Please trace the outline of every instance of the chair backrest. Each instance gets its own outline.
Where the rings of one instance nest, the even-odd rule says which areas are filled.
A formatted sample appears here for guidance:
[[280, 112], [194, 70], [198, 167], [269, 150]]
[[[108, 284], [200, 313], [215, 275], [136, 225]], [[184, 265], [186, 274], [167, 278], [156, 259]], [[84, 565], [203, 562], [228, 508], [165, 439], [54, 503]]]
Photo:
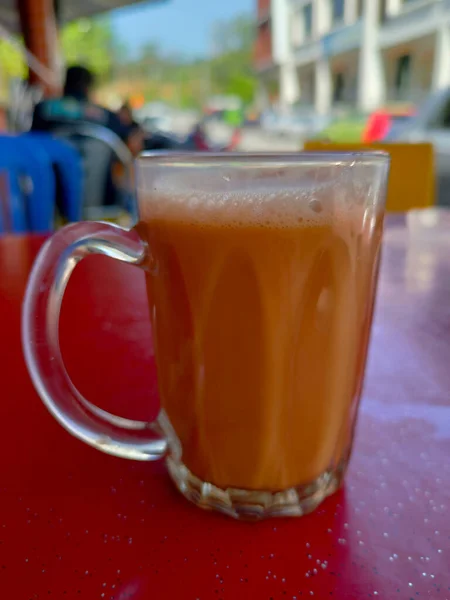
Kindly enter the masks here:
[[111, 165], [113, 160], [117, 160], [124, 165], [127, 177], [131, 179], [131, 173], [133, 158], [131, 153], [125, 143], [111, 130], [100, 125], [80, 121], [71, 123], [54, 129], [53, 135], [70, 143], [81, 154], [84, 178], [83, 195], [83, 214], [89, 213], [89, 209], [97, 209], [104, 205], [109, 183], [111, 179]]
[[56, 168], [56, 172], [61, 189], [61, 211], [63, 215], [68, 221], [73, 222], [81, 220], [82, 216], [83, 190], [83, 173], [81, 157], [78, 151], [65, 141], [57, 138], [50, 134], [38, 132], [30, 132], [21, 136], [26, 142], [38, 148], [43, 148], [48, 155], [52, 163]]
[[[18, 193], [24, 205], [24, 211], [27, 216], [25, 226], [27, 230], [42, 233], [52, 231], [54, 227], [55, 207], [55, 180], [51, 162], [46, 152], [41, 148], [34, 148], [27, 143], [19, 136], [5, 135], [0, 137], [0, 168], [8, 172], [8, 186], [11, 203]], [[18, 231], [24, 231], [21, 227]]]
[[332, 152], [336, 151], [353, 152], [372, 150], [386, 151], [390, 154], [391, 162], [387, 194], [386, 211], [401, 212], [416, 208], [424, 208], [435, 204], [435, 186], [433, 146], [428, 143], [373, 143], [369, 144], [361, 143], [329, 143], [321, 141], [311, 140], [305, 142], [304, 151], [325, 151]]

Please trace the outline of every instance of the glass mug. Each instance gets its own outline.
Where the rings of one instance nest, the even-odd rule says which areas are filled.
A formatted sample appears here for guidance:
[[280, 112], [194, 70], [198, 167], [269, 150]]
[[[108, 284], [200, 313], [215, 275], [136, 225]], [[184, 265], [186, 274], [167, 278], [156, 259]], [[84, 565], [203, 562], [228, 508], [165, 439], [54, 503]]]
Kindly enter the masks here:
[[[182, 494], [200, 507], [219, 510], [236, 518], [256, 519], [270, 516], [301, 515], [311, 511], [340, 486], [349, 459], [364, 372], [375, 295], [389, 159], [383, 152], [277, 155], [167, 155], [140, 158], [137, 162], [137, 186], [140, 221], [131, 232], [106, 223], [81, 223], [65, 227], [48, 240], [38, 256], [29, 281], [23, 308], [23, 341], [25, 357], [34, 385], [51, 414], [74, 436], [106, 453], [137, 460], [165, 459], [172, 478]], [[58, 339], [59, 315], [63, 293], [73, 269], [82, 258], [96, 252], [141, 268], [145, 272], [157, 367], [161, 409], [155, 423], [132, 421], [110, 414], [91, 404], [74, 388], [63, 365]]]

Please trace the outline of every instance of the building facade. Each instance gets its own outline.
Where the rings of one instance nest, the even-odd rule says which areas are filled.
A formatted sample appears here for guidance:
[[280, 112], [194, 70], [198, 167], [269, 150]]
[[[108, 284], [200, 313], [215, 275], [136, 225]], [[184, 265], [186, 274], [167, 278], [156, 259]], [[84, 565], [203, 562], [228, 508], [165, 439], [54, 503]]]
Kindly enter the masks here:
[[313, 106], [319, 114], [326, 114], [339, 105], [354, 107], [365, 113], [389, 102], [418, 102], [430, 91], [450, 86], [450, 0], [258, 0], [258, 29], [255, 53], [255, 63], [261, 85], [260, 101], [263, 106], [275, 98], [281, 109], [286, 109], [295, 104]]

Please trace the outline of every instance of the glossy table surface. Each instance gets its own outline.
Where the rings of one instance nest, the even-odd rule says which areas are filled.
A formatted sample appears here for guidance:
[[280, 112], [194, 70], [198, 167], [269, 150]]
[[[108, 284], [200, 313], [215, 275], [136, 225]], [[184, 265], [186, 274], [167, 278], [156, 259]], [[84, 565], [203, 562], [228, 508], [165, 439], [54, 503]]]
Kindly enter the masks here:
[[[298, 519], [277, 519], [256, 523], [241, 523], [191, 506], [175, 490], [162, 463], [134, 463], [104, 455], [73, 439], [57, 425], [41, 403], [27, 375], [20, 346], [20, 306], [29, 270], [43, 239], [29, 237], [5, 238], [0, 241], [0, 366], [1, 380], [0, 427], [0, 598], [5, 600], [56, 599], [182, 600], [310, 598], [450, 599], [450, 248], [449, 233], [424, 237], [407, 231], [403, 217], [389, 221], [385, 236], [380, 286], [366, 382], [353, 457], [345, 487], [311, 515]], [[157, 410], [157, 390], [143, 275], [139, 270], [101, 257], [90, 257], [77, 268], [64, 298], [61, 331], [64, 360], [76, 386], [92, 401], [127, 417], [151, 418]]]

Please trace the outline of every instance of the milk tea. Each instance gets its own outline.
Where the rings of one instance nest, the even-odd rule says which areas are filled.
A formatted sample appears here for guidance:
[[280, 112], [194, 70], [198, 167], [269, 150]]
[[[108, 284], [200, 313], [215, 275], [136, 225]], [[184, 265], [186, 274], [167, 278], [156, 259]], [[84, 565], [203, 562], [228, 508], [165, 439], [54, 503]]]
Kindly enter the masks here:
[[363, 203], [335, 203], [331, 187], [317, 199], [304, 203], [295, 190], [252, 192], [252, 197], [241, 191], [220, 193], [151, 195], [141, 203], [141, 230], [149, 245], [153, 266], [147, 282], [162, 405], [182, 446], [182, 461], [195, 476], [222, 488], [276, 491], [307, 484], [346, 459], [351, 441], [354, 417], [362, 384], [371, 319], [383, 217], [365, 208]]

